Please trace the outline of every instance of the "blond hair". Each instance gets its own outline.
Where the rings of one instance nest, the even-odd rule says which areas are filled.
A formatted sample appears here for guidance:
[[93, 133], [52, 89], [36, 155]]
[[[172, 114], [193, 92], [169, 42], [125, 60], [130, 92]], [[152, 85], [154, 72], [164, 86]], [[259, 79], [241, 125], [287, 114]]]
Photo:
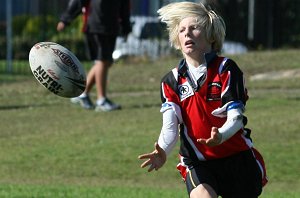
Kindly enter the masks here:
[[225, 24], [221, 16], [217, 15], [213, 10], [208, 10], [202, 3], [184, 2], [177, 2], [166, 5], [158, 10], [159, 17], [162, 22], [166, 23], [169, 34], [169, 40], [172, 46], [173, 46], [177, 49], [180, 49], [180, 45], [178, 37], [179, 29], [179, 24], [184, 18], [191, 17], [195, 17], [197, 22], [200, 27], [205, 33], [206, 38], [208, 42], [212, 44], [212, 50], [219, 52], [221, 51], [222, 47], [225, 37], [225, 28], [226, 30]]

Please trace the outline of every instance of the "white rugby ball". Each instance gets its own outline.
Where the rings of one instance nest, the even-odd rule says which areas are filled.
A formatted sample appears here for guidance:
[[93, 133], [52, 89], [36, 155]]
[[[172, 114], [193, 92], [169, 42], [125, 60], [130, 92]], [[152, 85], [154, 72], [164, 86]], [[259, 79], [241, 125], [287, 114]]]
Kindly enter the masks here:
[[86, 77], [84, 69], [82, 65], [75, 55], [70, 51], [64, 47], [56, 43], [52, 42], [41, 42], [34, 45], [31, 49], [29, 55], [29, 62], [31, 70], [34, 76], [40, 84], [50, 91], [59, 96], [69, 98], [78, 96], [85, 90], [86, 82]]

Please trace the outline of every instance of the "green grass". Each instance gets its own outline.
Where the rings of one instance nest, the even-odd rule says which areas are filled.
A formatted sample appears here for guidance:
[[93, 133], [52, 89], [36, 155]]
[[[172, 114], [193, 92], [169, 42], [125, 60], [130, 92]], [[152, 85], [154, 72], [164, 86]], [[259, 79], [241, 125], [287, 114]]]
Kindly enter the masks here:
[[[94, 197], [108, 198], [121, 197], [130, 198], [147, 197], [151, 198], [162, 197], [187, 197], [185, 186], [176, 170], [177, 158], [177, 151], [173, 151], [166, 165], [158, 171], [149, 174], [145, 169], [138, 168], [141, 162], [136, 157], [142, 153], [152, 151], [154, 142], [158, 137], [161, 125], [159, 83], [162, 75], [168, 71], [177, 63], [178, 59], [165, 58], [156, 62], [132, 62], [118, 63], [112, 68], [109, 78], [109, 96], [115, 101], [122, 104], [123, 109], [119, 111], [106, 113], [99, 113], [84, 110], [69, 103], [68, 99], [62, 98], [49, 93], [35, 81], [32, 75], [10, 75], [0, 74], [0, 192], [0, 197], [10, 198], [21, 197], [65, 197], [69, 198]], [[300, 151], [300, 137], [299, 130], [300, 104], [299, 79], [256, 82], [248, 82], [250, 99], [247, 105], [248, 126], [252, 129], [252, 135], [255, 145], [264, 155], [270, 180], [261, 197], [266, 198], [292, 198], [300, 197], [300, 159], [298, 155]], [[300, 68], [299, 61], [299, 50], [254, 52], [233, 57], [247, 75], [273, 70], [278, 70], [281, 64], [287, 69]], [[253, 59], [259, 60], [257, 64]]]

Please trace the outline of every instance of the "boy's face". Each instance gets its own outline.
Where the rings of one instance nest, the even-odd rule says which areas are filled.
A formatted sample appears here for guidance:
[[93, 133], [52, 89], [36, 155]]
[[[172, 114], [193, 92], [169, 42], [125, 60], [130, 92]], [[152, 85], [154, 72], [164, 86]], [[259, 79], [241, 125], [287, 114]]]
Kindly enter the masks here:
[[196, 21], [196, 17], [187, 17], [182, 20], [179, 25], [179, 31], [178, 36], [181, 49], [182, 52], [187, 56], [191, 56], [191, 57], [195, 56], [199, 56], [211, 51], [211, 44], [206, 40], [204, 31], [202, 31], [200, 27]]

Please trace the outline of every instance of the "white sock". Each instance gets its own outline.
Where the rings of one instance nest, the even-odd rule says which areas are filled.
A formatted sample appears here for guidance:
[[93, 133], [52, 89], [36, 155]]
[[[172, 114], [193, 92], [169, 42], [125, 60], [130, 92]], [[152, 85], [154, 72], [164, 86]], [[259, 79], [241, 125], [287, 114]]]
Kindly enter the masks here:
[[97, 99], [96, 104], [98, 105], [102, 105], [104, 102], [106, 98], [104, 97]]
[[80, 98], [84, 98], [88, 96], [88, 94], [84, 92], [78, 97]]

